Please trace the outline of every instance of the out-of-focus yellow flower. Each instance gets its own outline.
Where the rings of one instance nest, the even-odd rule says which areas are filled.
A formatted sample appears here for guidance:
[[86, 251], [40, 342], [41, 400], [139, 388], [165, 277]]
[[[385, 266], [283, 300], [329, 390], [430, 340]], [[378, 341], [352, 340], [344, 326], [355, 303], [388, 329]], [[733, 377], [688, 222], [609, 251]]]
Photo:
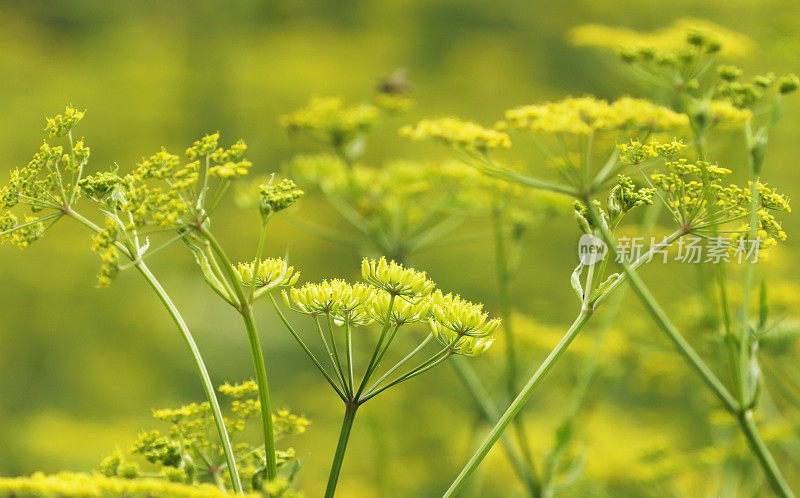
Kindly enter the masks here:
[[484, 151], [489, 149], [504, 148], [509, 148], [511, 144], [509, 136], [503, 132], [483, 127], [473, 122], [448, 117], [437, 119], [420, 121], [416, 126], [405, 126], [399, 131], [402, 136], [418, 141], [427, 140], [435, 140], [453, 146], [469, 150]]
[[650, 48], [661, 51], [671, 51], [685, 48], [687, 44], [687, 36], [693, 33], [702, 33], [719, 43], [721, 47], [721, 54], [730, 57], [746, 56], [754, 51], [756, 46], [753, 40], [747, 36], [725, 28], [708, 21], [694, 18], [682, 18], [665, 28], [650, 32], [641, 32], [628, 29], [596, 24], [586, 24], [572, 28], [568, 33], [567, 38], [573, 45], [631, 49]]
[[688, 126], [688, 117], [684, 114], [677, 113], [667, 108], [642, 99], [623, 97], [611, 103], [591, 96], [567, 98], [560, 101], [534, 105], [528, 105], [514, 108], [505, 112], [505, 119], [497, 125], [502, 128], [522, 129], [545, 133], [563, 133], [585, 135], [597, 131], [610, 131], [624, 129], [659, 131], [683, 128]]

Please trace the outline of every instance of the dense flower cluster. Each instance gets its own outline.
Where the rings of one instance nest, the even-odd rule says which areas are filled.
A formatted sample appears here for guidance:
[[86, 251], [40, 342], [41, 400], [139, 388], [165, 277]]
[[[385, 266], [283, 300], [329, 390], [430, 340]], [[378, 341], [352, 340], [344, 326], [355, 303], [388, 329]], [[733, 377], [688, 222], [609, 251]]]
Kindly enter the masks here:
[[435, 284], [427, 278], [425, 273], [405, 268], [401, 265], [393, 261], [387, 261], [384, 257], [377, 260], [363, 259], [361, 267], [362, 279], [392, 295], [409, 298], [420, 297], [425, 297], [433, 291]]
[[[210, 406], [207, 402], [190, 404], [174, 409], [154, 410], [153, 414], [155, 418], [169, 424], [169, 430], [165, 432], [156, 430], [141, 432], [130, 451], [155, 465], [166, 481], [198, 485], [201, 490], [204, 483], [216, 483], [214, 476], [222, 479], [224, 474], [216, 461], [223, 455], [218, 443], [208, 437], [214, 432]], [[226, 424], [231, 436], [242, 434], [249, 418], [260, 413], [260, 406], [257, 400], [258, 388], [253, 380], [238, 384], [225, 384], [218, 389], [231, 399], [230, 417], [226, 417]], [[241, 442], [235, 446], [236, 459], [240, 464], [239, 471], [243, 482], [249, 483], [252, 490], [262, 489], [263, 480], [264, 458], [263, 451], [245, 442]], [[286, 410], [279, 410], [273, 414], [273, 428], [277, 436], [301, 434], [306, 431], [309, 421]], [[135, 478], [141, 475], [138, 464], [126, 462], [121, 453], [117, 452], [104, 460], [99, 469], [102, 474], [110, 478], [117, 477]], [[294, 449], [277, 452], [280, 466], [294, 459]]]
[[431, 314], [433, 318], [430, 322], [432, 333], [440, 342], [461, 354], [474, 356], [480, 354], [492, 345], [494, 339], [485, 339], [497, 330], [500, 324], [500, 319], [489, 319], [487, 313], [483, 311], [482, 305], [472, 303], [452, 294], [444, 294], [438, 290], [431, 295]]
[[301, 132], [314, 139], [339, 146], [346, 144], [359, 134], [367, 131], [376, 124], [381, 114], [380, 109], [374, 105], [365, 103], [352, 105], [347, 104], [343, 97], [327, 97], [315, 96], [302, 108], [281, 117], [281, 125], [290, 132]]
[[465, 121], [455, 118], [441, 118], [432, 120], [424, 120], [413, 126], [405, 126], [399, 131], [402, 136], [418, 141], [427, 140], [432, 140], [456, 147], [472, 151], [485, 151], [489, 149], [508, 148], [512, 145], [508, 135], [503, 132], [483, 127], [473, 122]]
[[625, 97], [610, 103], [604, 100], [588, 96], [577, 98], [569, 98], [556, 102], [518, 107], [507, 111], [504, 120], [499, 124], [502, 128], [521, 129], [545, 133], [565, 133], [583, 135], [598, 131], [605, 131], [625, 129], [657, 131], [669, 130], [686, 127], [689, 119], [684, 115], [642, 99]]
[[270, 258], [256, 263], [254, 261], [237, 263], [233, 268], [240, 282], [246, 286], [267, 287], [274, 288], [280, 286], [290, 286], [296, 283], [301, 273], [295, 271], [293, 267], [288, 265], [284, 259], [276, 258]]

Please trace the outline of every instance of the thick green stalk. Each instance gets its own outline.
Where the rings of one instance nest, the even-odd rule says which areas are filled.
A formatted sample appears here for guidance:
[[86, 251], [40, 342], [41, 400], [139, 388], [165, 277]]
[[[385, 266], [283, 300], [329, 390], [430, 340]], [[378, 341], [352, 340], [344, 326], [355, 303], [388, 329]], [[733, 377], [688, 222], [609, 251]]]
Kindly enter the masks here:
[[230, 261], [222, 248], [216, 239], [206, 228], [201, 226], [198, 231], [210, 244], [213, 251], [220, 260], [236, 295], [239, 305], [239, 311], [242, 316], [247, 333], [259, 392], [259, 399], [261, 410], [262, 425], [265, 445], [267, 479], [271, 480], [277, 478], [277, 466], [272, 418], [272, 413], [269, 394], [268, 381], [263, 353], [254, 318], [252, 305], [247, 298]]
[[351, 431], [352, 427], [359, 404], [353, 401], [349, 401], [346, 405], [346, 408], [343, 420], [339, 438], [330, 473], [325, 494], [325, 498], [331, 498], [334, 496]]
[[497, 441], [522, 408], [536, 387], [571, 343], [592, 315], [591, 310], [583, 309], [563, 337], [546, 358], [494, 426], [487, 437], [462, 470], [443, 496], [446, 498], [455, 496], [488, 453], [491, 448]]
[[[242, 493], [242, 488], [230, 440], [224, 421], [214, 388], [200, 352], [192, 335], [181, 315], [169, 296], [149, 269], [143, 262], [139, 262], [136, 267], [156, 293], [177, 326], [192, 355], [196, 367], [207, 399], [212, 410], [212, 414], [224, 453], [233, 488], [236, 493]], [[97, 225], [70, 209], [65, 211], [67, 215], [96, 232], [101, 231]]]

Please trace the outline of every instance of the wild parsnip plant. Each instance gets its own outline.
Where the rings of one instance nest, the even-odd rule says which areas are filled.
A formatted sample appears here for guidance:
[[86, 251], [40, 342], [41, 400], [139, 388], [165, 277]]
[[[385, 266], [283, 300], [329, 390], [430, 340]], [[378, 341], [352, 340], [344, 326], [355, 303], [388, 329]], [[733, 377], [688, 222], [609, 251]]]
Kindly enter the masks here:
[[[136, 463], [127, 462], [125, 456], [119, 450], [101, 462], [98, 472], [107, 477], [133, 478], [138, 477], [161, 477], [171, 482], [190, 484], [211, 483], [226, 491], [232, 487], [227, 475], [223, 449], [212, 433], [214, 424], [209, 404], [205, 402], [185, 405], [175, 409], [154, 410], [153, 417], [169, 426], [165, 434], [158, 430], [141, 432], [129, 453], [143, 458], [156, 467], [157, 473], [143, 472]], [[258, 386], [253, 380], [237, 384], [224, 384], [218, 390], [230, 399], [229, 414], [226, 418], [231, 438], [235, 443], [233, 449], [245, 492], [264, 490], [267, 495], [288, 498], [299, 495], [289, 490], [290, 481], [299, 468], [294, 449], [278, 450], [276, 455], [278, 468], [290, 468], [287, 479], [266, 480], [266, 456], [263, 445], [254, 445], [246, 441], [246, 426], [248, 421], [260, 414], [261, 407], [257, 400]], [[310, 422], [303, 417], [292, 414], [287, 410], [278, 410], [272, 417], [276, 440], [284, 436], [304, 433]]]
[[[284, 129], [320, 144], [323, 153], [293, 157], [286, 166], [287, 179], [244, 180], [252, 168], [242, 141], [221, 147], [219, 134], [208, 134], [189, 146], [182, 157], [163, 150], [143, 159], [127, 174], [116, 168], [87, 175], [90, 148], [72, 132], [85, 113], [71, 107], [46, 122], [49, 138], [26, 166], [15, 169], [0, 191], [0, 240], [25, 249], [62, 218], [70, 218], [92, 231], [91, 248], [101, 259], [97, 287], [109, 287], [120, 272], [134, 268], [146, 279], [177, 326], [192, 355], [207, 401], [152, 413], [166, 428], [142, 432], [129, 453], [113, 453], [91, 474], [36, 475], [26, 479], [0, 479], [0, 492], [16, 496], [225, 496], [229, 493], [294, 497], [293, 480], [300, 466], [293, 449], [275, 447], [280, 436], [305, 433], [309, 421], [286, 410], [272, 410], [265, 357], [255, 319], [255, 305], [264, 298], [324, 380], [343, 402], [344, 416], [324, 496], [334, 497], [358, 409], [371, 399], [450, 360], [491, 430], [443, 495], [457, 496], [499, 439], [527, 495], [552, 497], [578, 478], [584, 463], [568, 451], [589, 386], [602, 362], [603, 334], [585, 360], [567, 410], [558, 421], [553, 445], [539, 463], [521, 413], [530, 396], [600, 309], [625, 283], [632, 287], [647, 312], [722, 407], [712, 424], [740, 444], [733, 456], [754, 460], [777, 496], [794, 496], [764, 437], [762, 351], [783, 351], [794, 338], [774, 317], [771, 285], [758, 275], [756, 262], [788, 237], [781, 222], [791, 208], [788, 198], [765, 180], [769, 134], [785, 112], [784, 99], [800, 87], [798, 76], [767, 73], [745, 79], [741, 69], [722, 59], [739, 56], [753, 47], [746, 37], [704, 22], [683, 20], [663, 30], [645, 34], [599, 26], [579, 26], [568, 35], [576, 45], [617, 48], [620, 61], [641, 81], [646, 98], [624, 96], [609, 101], [588, 95], [511, 108], [491, 127], [452, 117], [428, 119], [400, 128], [402, 137], [445, 145], [455, 158], [429, 161], [390, 160], [379, 166], [365, 163], [363, 154], [373, 131], [412, 105], [405, 80], [394, 75], [371, 102], [352, 104], [339, 97], [313, 97], [305, 106], [280, 118]], [[529, 233], [539, 220], [561, 210], [572, 213], [583, 253], [568, 280], [576, 298], [577, 316], [539, 366], [521, 382], [529, 358], [518, 333], [528, 318], [514, 310], [513, 279]], [[240, 316], [249, 344], [255, 379], [218, 388], [229, 400], [224, 413], [198, 348], [182, 315], [146, 264], [149, 258], [176, 242], [189, 250], [205, 283]], [[291, 215], [289, 219], [321, 237], [354, 247], [363, 257], [360, 283], [333, 278], [316, 283], [300, 283], [300, 273], [284, 258], [265, 258], [269, 221], [304, 197], [305, 190], [319, 191], [357, 236]], [[715, 287], [701, 286], [716, 342], [700, 354], [658, 302], [638, 272], [643, 265], [666, 261], [674, 244], [685, 256], [699, 245], [711, 252], [695, 261], [702, 280], [711, 272]], [[492, 237], [499, 318], [463, 297], [437, 289], [426, 273], [412, 268], [411, 260], [420, 252], [483, 237]], [[212, 230], [212, 217], [234, 184], [237, 203], [259, 213], [252, 257], [235, 263]], [[500, 395], [495, 395], [467, 360], [490, 349], [497, 334], [504, 343]], [[715, 162], [711, 150], [721, 135], [742, 140], [747, 171]], [[484, 220], [492, 227], [490, 233], [453, 234], [468, 219]], [[649, 250], [632, 252], [629, 234], [652, 236]], [[539, 154], [519, 161], [517, 142], [529, 142]], [[417, 346], [398, 351], [407, 337], [417, 337]], [[253, 441], [250, 426], [258, 424], [258, 439]], [[144, 470], [132, 458], [149, 462]]]
[[[454, 496], [518, 412], [529, 395], [607, 296], [625, 279], [629, 280], [650, 314], [738, 423], [774, 490], [782, 496], [793, 496], [756, 427], [753, 414], [758, 402], [758, 325], [754, 328], [749, 318], [750, 300], [746, 289], [738, 327], [734, 330], [724, 287], [724, 266], [730, 255], [754, 244], [762, 251], [786, 237], [774, 212], [790, 210], [787, 199], [762, 183], [760, 175], [768, 131], [782, 114], [781, 97], [798, 89], [797, 76], [790, 75], [777, 79], [770, 75], [758, 77], [750, 84], [736, 83], [741, 71], [730, 66], [717, 66], [716, 73], [721, 81], [702, 86], [699, 79], [714, 67], [713, 55], [722, 49], [722, 41], [713, 33], [691, 30], [684, 35], [688, 48], [677, 52], [661, 52], [649, 47], [621, 51], [622, 59], [633, 65], [640, 61], [653, 71], [648, 75], [674, 91], [673, 110], [639, 99], [623, 98], [611, 103], [588, 97], [511, 109], [493, 130], [451, 118], [426, 121], [400, 131], [411, 139], [440, 141], [452, 148], [463, 160], [490, 175], [535, 188], [575, 196], [578, 219], [584, 232], [599, 235], [619, 262], [623, 272], [605, 277], [606, 259], [599, 266], [589, 265], [585, 280], [583, 262], [573, 274], [572, 284], [581, 302], [581, 312], [563, 338], [537, 370], [445, 495]], [[642, 257], [648, 260], [671, 243], [691, 234], [717, 241], [725, 257], [717, 260], [723, 319], [733, 374], [733, 394], [684, 338], [662, 310], [635, 270], [643, 261], [626, 262], [615, 242], [613, 232], [621, 215], [637, 205], [653, 203], [656, 198], [676, 222], [676, 230]], [[722, 180], [731, 172], [708, 161], [705, 152], [706, 135], [721, 122], [743, 123], [744, 137], [750, 160], [750, 179], [746, 185], [725, 185]], [[548, 165], [554, 165], [560, 181], [542, 179], [504, 167], [492, 153], [510, 146], [507, 130], [531, 132]], [[660, 132], [686, 133], [692, 138], [691, 148], [696, 158], [681, 157], [687, 148], [683, 141], [657, 139]], [[595, 144], [609, 143], [609, 132], [616, 135], [610, 142], [619, 144], [596, 169]], [[745, 266], [745, 289], [752, 287], [754, 264]], [[607, 190], [616, 175], [617, 180], [604, 205], [595, 198]], [[637, 188], [626, 173], [641, 175], [645, 187]], [[753, 133], [753, 120], [765, 114], [769, 117]], [[664, 172], [652, 171], [661, 164]]]
[[[252, 301], [261, 295], [255, 288], [285, 284], [285, 270], [269, 276], [278, 282], [256, 281], [245, 284], [210, 229], [210, 216], [236, 179], [247, 174], [251, 164], [244, 156], [246, 145], [240, 140], [227, 149], [218, 146], [219, 134], [207, 135], [185, 150], [186, 161], [164, 150], [142, 160], [132, 172], [121, 176], [116, 169], [87, 176], [85, 172], [90, 152], [82, 140], [74, 141], [71, 130], [83, 118], [84, 112], [68, 107], [64, 113], [48, 119], [46, 128], [51, 138], [63, 138], [69, 143], [67, 148], [45, 143], [26, 166], [12, 171], [9, 183], [0, 190], [3, 212], [1, 238], [23, 248], [42, 236], [51, 225], [63, 217], [72, 218], [93, 231], [91, 249], [100, 256], [102, 264], [98, 279], [98, 287], [109, 286], [120, 271], [134, 268], [142, 274], [157, 294], [178, 327], [191, 352], [200, 376], [223, 452], [232, 488], [237, 494], [243, 490], [228, 430], [201, 355], [183, 318], [169, 296], [146, 265], [145, 260], [171, 244], [182, 241], [191, 249], [207, 283], [241, 315], [249, 338], [257, 382], [264, 443], [266, 481], [277, 480], [277, 460], [265, 362], [253, 316]], [[288, 181], [261, 184], [257, 190], [261, 215], [261, 230], [255, 261], [260, 262], [267, 223], [273, 214], [289, 205], [303, 194]], [[79, 212], [77, 206], [81, 200], [86, 200], [105, 221], [98, 225]], [[18, 220], [18, 211], [27, 212], [24, 223]]]
[[[505, 380], [508, 399], [515, 395], [518, 363], [511, 318], [510, 286], [525, 237], [539, 220], [568, 206], [564, 199], [484, 175], [459, 161], [414, 161], [395, 159], [380, 167], [370, 166], [359, 160], [377, 126], [355, 128], [350, 117], [353, 109], [362, 109], [369, 104], [346, 105], [341, 97], [323, 99], [316, 97], [305, 107], [284, 117], [282, 121], [290, 132], [300, 131], [329, 149], [330, 153], [296, 156], [287, 165], [286, 172], [303, 185], [321, 191], [329, 203], [361, 236], [354, 236], [295, 219], [298, 225], [327, 240], [353, 247], [363, 254], [385, 254], [405, 264], [419, 252], [489, 237], [494, 241], [496, 270], [504, 326], [506, 366]], [[517, 420], [516, 442], [504, 439], [504, 447], [518, 475], [531, 494], [538, 495], [541, 486], [533, 471], [533, 457], [522, 421]], [[479, 406], [483, 418], [492, 424], [500, 414], [487, 389], [469, 363], [455, 357], [453, 363], [460, 380]], [[393, 112], [411, 105], [406, 86], [383, 86], [374, 100], [386, 102], [400, 101], [405, 105], [391, 105]], [[488, 234], [447, 237], [470, 218], [490, 219], [492, 231]], [[337, 102], [337, 106], [321, 106], [319, 102]]]
[[[362, 263], [362, 278], [366, 283], [350, 284], [340, 280], [324, 281], [318, 284], [308, 284], [282, 292], [286, 306], [311, 318], [331, 365], [327, 367], [316, 357], [273, 300], [276, 310], [289, 331], [346, 406], [345, 413], [325, 495], [330, 498], [334, 495], [356, 413], [360, 406], [386, 390], [426, 372], [454, 355], [478, 356], [493, 344], [491, 336], [501, 323], [498, 319], [490, 319], [481, 306], [464, 300], [456, 295], [442, 293], [424, 274], [382, 258], [378, 260], [365, 259]], [[381, 366], [396, 337], [412, 333], [415, 324], [424, 324], [424, 337], [417, 346], [381, 374]], [[369, 359], [355, 358], [353, 341], [366, 342], [368, 334], [364, 329], [372, 325], [381, 328]]]

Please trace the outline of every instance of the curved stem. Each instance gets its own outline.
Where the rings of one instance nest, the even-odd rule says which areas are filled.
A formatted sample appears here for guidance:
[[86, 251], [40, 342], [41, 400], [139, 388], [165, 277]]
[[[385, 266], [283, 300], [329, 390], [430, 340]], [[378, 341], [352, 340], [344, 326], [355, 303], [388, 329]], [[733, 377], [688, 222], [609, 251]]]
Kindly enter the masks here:
[[352, 427], [359, 404], [356, 402], [351, 401], [346, 404], [346, 408], [334, 458], [330, 472], [325, 494], [325, 498], [331, 498], [334, 496], [351, 431]]
[[277, 478], [277, 467], [272, 416], [265, 362], [254, 318], [252, 306], [245, 296], [244, 291], [226, 254], [216, 239], [205, 227], [201, 226], [198, 231], [209, 243], [212, 250], [219, 258], [236, 295], [239, 305], [239, 311], [242, 316], [247, 333], [259, 392], [259, 399], [261, 410], [262, 425], [265, 445], [267, 479], [271, 480]]
[[464, 485], [466, 481], [479, 465], [500, 437], [522, 408], [539, 382], [543, 379], [555, 363], [571, 343], [593, 314], [590, 310], [583, 309], [563, 337], [542, 363], [507, 409], [499, 419], [487, 437], [462, 470], [442, 497], [454, 497]]
[[752, 450], [755, 454], [771, 485], [776, 494], [783, 498], [791, 498], [795, 496], [785, 480], [772, 455], [759, 433], [753, 418], [753, 412], [750, 410], [745, 410], [738, 415], [737, 419], [744, 434]]
[[[156, 293], [177, 326], [192, 355], [194, 362], [199, 374], [205, 395], [211, 407], [214, 420], [226, 460], [226, 465], [231, 478], [232, 485], [236, 493], [242, 493], [242, 488], [230, 440], [215, 392], [201, 354], [187, 325], [169, 296], [145, 264], [141, 262], [135, 266]], [[93, 231], [99, 232], [101, 228], [71, 209], [65, 211], [65, 215], [69, 216]]]
[[233, 487], [236, 493], [243, 493], [229, 436], [225, 427], [224, 421], [218, 401], [215, 394], [214, 387], [211, 381], [199, 350], [186, 324], [168, 295], [144, 263], [139, 263], [136, 267], [154, 290], [162, 302], [180, 331], [183, 338], [189, 348], [202, 383], [203, 389], [211, 407], [213, 418], [220, 438]]

